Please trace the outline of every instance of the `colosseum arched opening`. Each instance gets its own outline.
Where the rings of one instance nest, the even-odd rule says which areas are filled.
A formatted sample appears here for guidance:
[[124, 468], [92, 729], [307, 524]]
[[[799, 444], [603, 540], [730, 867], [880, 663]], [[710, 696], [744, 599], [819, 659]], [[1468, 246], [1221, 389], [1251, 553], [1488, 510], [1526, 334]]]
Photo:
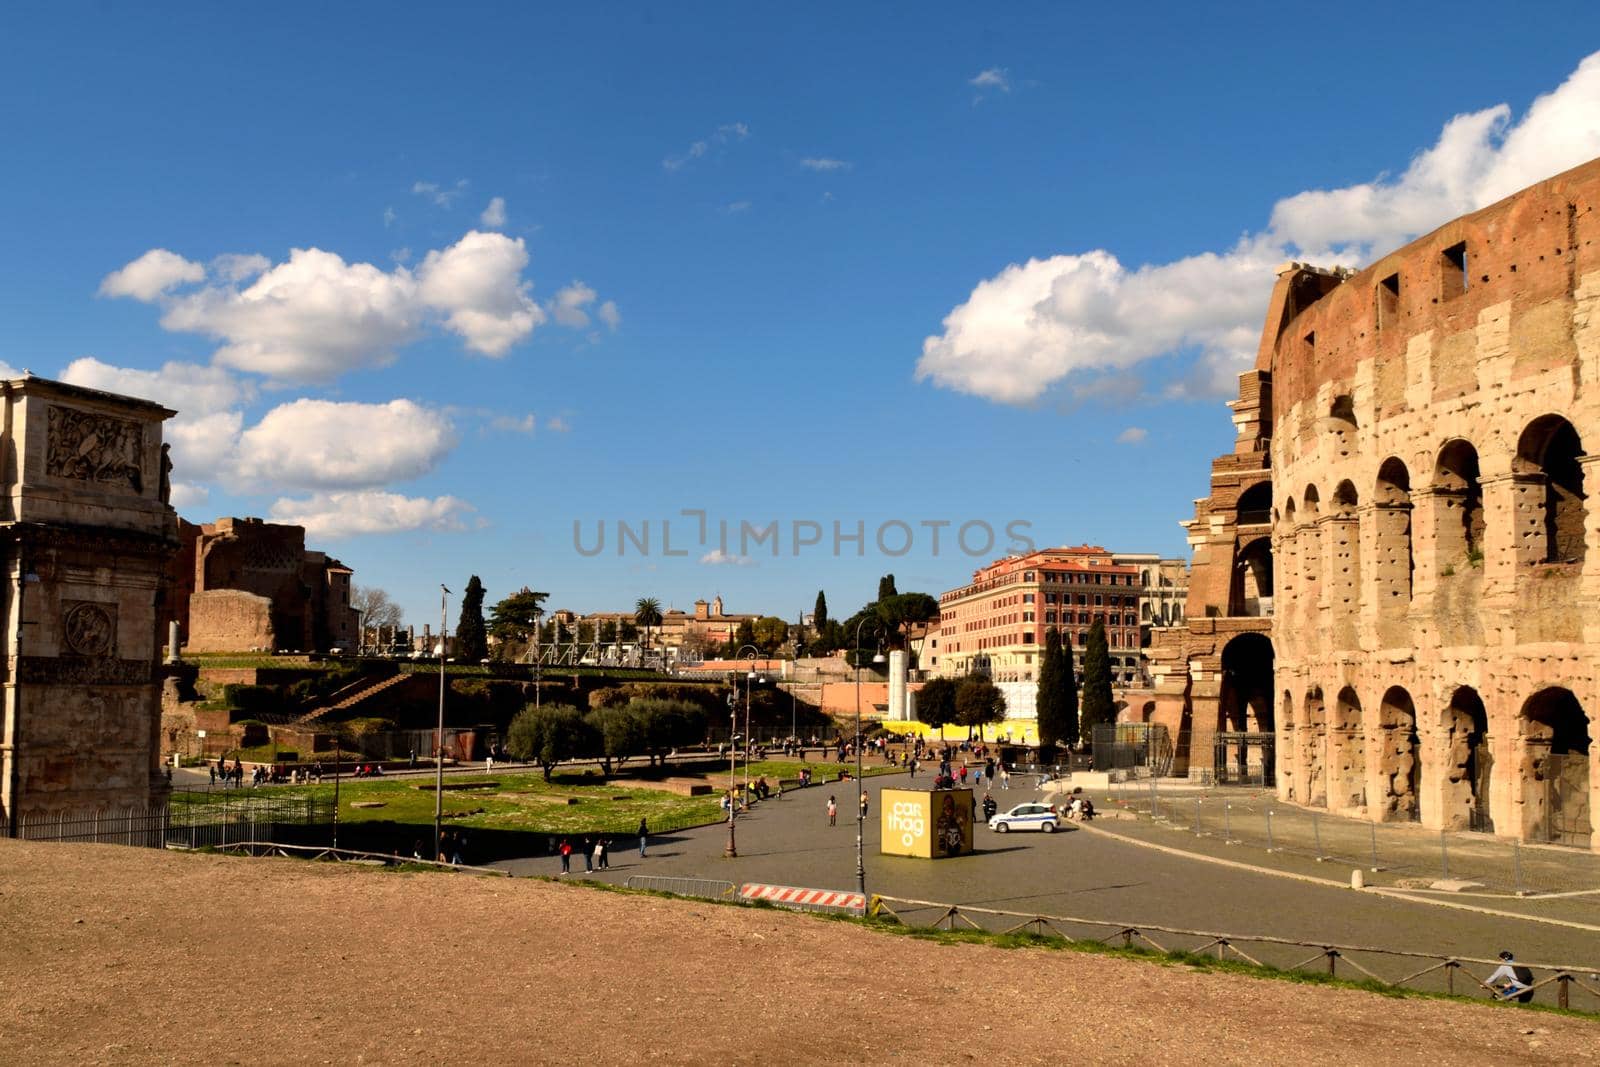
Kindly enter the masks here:
[[1441, 559], [1459, 568], [1479, 565], [1482, 561], [1485, 519], [1477, 450], [1468, 441], [1457, 439], [1446, 444], [1440, 452], [1435, 467], [1433, 494], [1441, 517], [1438, 525], [1436, 550]]
[[1490, 810], [1493, 764], [1486, 709], [1476, 689], [1470, 686], [1460, 686], [1454, 692], [1442, 716], [1440, 738], [1442, 781], [1439, 788], [1442, 829], [1493, 832], [1494, 826]]
[[1410, 695], [1403, 687], [1393, 686], [1386, 691], [1379, 708], [1378, 729], [1373, 738], [1372, 760], [1376, 774], [1377, 817], [1384, 821], [1418, 821], [1420, 816], [1421, 774], [1422, 765], [1415, 707]]
[[1273, 564], [1270, 538], [1263, 536], [1251, 541], [1240, 549], [1235, 561], [1228, 615], [1232, 616], [1261, 617], [1271, 614], [1273, 601]]
[[1273, 704], [1274, 654], [1270, 639], [1261, 633], [1245, 633], [1232, 638], [1222, 650], [1216, 761], [1217, 776], [1230, 780], [1272, 784], [1271, 772], [1275, 769], [1275, 721]]
[[1584, 455], [1580, 437], [1570, 422], [1558, 415], [1545, 415], [1531, 422], [1519, 438], [1516, 456], [1519, 490], [1517, 525], [1521, 547], [1518, 556], [1526, 562], [1558, 564], [1582, 562], [1584, 555], [1584, 481], [1581, 460]]
[[1407, 616], [1411, 606], [1415, 564], [1412, 531], [1412, 507], [1409, 472], [1404, 462], [1391, 456], [1380, 466], [1374, 490], [1374, 504], [1370, 519], [1373, 524], [1372, 547], [1378, 637], [1381, 648], [1409, 645], [1410, 636]]
[[1359, 648], [1359, 627], [1361, 611], [1361, 560], [1358, 509], [1359, 496], [1352, 481], [1344, 480], [1336, 485], [1330, 506], [1330, 513], [1325, 522], [1327, 528], [1329, 571], [1325, 595], [1331, 618], [1334, 647], [1343, 651]]
[[1353, 687], [1345, 686], [1338, 694], [1328, 732], [1328, 784], [1327, 807], [1336, 812], [1363, 812], [1367, 805], [1366, 789], [1365, 732], [1360, 699]]
[[1523, 826], [1527, 839], [1588, 848], [1592, 839], [1590, 780], [1591, 722], [1575, 695], [1564, 687], [1551, 687], [1534, 694], [1524, 703], [1520, 717], [1521, 728], [1519, 777], [1522, 794]]

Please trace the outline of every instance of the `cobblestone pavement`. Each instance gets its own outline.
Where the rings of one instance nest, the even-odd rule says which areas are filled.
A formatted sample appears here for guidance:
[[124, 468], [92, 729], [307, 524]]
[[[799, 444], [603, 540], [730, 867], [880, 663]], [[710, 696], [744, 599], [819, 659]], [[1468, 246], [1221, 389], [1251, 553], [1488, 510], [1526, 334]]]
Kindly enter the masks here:
[[[1509, 946], [1524, 960], [1600, 968], [1600, 934], [1513, 918], [1503, 918], [1229, 867], [1142, 847], [1111, 835], [1068, 828], [1058, 834], [997, 834], [978, 827], [975, 854], [935, 861], [878, 855], [878, 800], [881, 789], [907, 786], [904, 774], [866, 779], [872, 801], [863, 844], [869, 893], [1035, 914], [1074, 916], [1109, 921], [1486, 958]], [[612, 869], [591, 876], [620, 883], [635, 874], [762, 882], [830, 889], [854, 889], [856, 858], [852, 783], [820, 785], [763, 803], [737, 823], [738, 858], [725, 858], [726, 824], [654, 838], [641, 861], [634, 838], [614, 841]], [[556, 875], [557, 857], [511, 861], [502, 865], [517, 875]], [[1312, 953], [1286, 948], [1250, 954], [1286, 966]], [[1001, 809], [1038, 795], [1030, 788], [994, 792]], [[830, 793], [839, 800], [840, 825], [829, 827], [824, 809]], [[933, 915], [906, 914], [910, 921], [928, 921]]]

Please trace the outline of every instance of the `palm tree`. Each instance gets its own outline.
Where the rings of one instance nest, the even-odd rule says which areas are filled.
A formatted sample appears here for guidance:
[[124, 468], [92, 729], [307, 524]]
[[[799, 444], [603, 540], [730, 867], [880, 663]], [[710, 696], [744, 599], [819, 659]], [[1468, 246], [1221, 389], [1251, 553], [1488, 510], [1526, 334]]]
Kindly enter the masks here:
[[649, 647], [650, 627], [661, 625], [663, 620], [659, 602], [656, 598], [642, 597], [637, 600], [634, 620], [636, 624], [644, 628], [645, 632], [645, 648]]

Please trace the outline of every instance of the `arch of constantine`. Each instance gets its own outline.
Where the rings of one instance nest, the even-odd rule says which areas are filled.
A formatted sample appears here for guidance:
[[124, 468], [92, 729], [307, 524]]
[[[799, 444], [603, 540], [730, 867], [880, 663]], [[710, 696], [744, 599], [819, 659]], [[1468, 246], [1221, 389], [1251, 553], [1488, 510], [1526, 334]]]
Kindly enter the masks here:
[[1187, 525], [1195, 559], [1185, 628], [1169, 632], [1152, 652], [1158, 695], [1156, 717], [1176, 736], [1191, 773], [1223, 773], [1229, 761], [1254, 758], [1283, 799], [1348, 815], [1584, 847], [1600, 847], [1600, 530], [1600, 395], [1600, 161], [1594, 161], [1455, 221], [1355, 272], [1287, 264], [1276, 281], [1255, 368], [1241, 377], [1235, 450], [1213, 463], [1212, 489]]

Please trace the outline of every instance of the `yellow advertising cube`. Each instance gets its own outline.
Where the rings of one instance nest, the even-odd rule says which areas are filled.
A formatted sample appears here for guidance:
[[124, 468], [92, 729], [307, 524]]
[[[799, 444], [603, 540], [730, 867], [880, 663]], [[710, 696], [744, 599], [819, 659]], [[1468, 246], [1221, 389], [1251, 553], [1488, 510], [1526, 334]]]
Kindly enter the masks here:
[[973, 850], [974, 799], [972, 789], [958, 788], [938, 790], [883, 789], [879, 802], [881, 823], [880, 854], [926, 858], [939, 858], [969, 853]]

